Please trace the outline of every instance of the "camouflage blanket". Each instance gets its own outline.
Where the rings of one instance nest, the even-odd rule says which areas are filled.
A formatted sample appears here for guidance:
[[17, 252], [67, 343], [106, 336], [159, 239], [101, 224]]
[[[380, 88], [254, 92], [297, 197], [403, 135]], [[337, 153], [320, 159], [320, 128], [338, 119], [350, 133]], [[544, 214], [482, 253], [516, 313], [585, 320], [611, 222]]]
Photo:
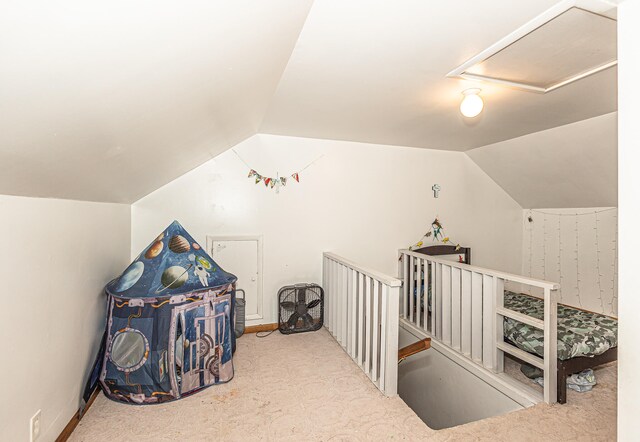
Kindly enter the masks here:
[[[562, 360], [583, 356], [595, 356], [617, 346], [617, 332], [618, 324], [617, 320], [600, 314], [587, 312], [558, 304], [558, 358]], [[521, 349], [527, 352], [543, 356], [543, 348], [544, 338], [542, 330], [530, 326], [509, 318], [504, 318], [504, 335], [507, 340]], [[529, 296], [508, 291], [505, 291], [504, 303], [506, 308], [540, 319], [544, 317], [544, 304], [543, 300]]]

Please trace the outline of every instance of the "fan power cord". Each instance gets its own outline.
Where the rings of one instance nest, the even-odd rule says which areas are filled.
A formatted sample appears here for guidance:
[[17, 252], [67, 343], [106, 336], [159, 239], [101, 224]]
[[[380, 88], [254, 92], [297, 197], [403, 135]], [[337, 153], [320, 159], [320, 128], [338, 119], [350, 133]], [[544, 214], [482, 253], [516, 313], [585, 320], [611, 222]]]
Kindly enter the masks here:
[[277, 330], [278, 329], [273, 329], [273, 330], [266, 332], [262, 331], [260, 332], [256, 332], [256, 337], [259, 338], [263, 338], [267, 337]]

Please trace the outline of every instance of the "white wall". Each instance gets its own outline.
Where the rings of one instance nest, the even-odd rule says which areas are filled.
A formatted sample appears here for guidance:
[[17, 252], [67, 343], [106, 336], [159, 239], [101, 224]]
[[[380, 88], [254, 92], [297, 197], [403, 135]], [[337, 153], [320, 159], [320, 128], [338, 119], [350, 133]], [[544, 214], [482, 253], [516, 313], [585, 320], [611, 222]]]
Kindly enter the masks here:
[[[277, 319], [276, 292], [282, 285], [306, 281], [321, 281], [321, 255], [323, 251], [332, 251], [365, 265], [393, 275], [397, 274], [397, 249], [411, 245], [427, 231], [434, 217], [438, 214], [452, 240], [472, 247], [474, 264], [517, 273], [521, 271], [521, 227], [522, 209], [463, 153], [257, 134], [234, 148], [251, 167], [266, 176], [290, 175], [322, 155], [320, 159], [300, 174], [300, 183], [291, 182], [279, 194], [247, 178], [248, 167], [230, 150], [138, 201], [132, 207], [132, 256], [136, 256], [172, 219], [178, 219], [194, 237], [203, 243], [207, 234], [226, 235], [259, 234], [264, 236], [264, 319], [258, 322], [271, 323]], [[435, 182], [442, 187], [439, 198], [434, 200], [431, 188]]]
[[[476, 376], [432, 347], [428, 350], [411, 357], [400, 364], [398, 370], [398, 394], [431, 429], [439, 430], [522, 409], [522, 406], [498, 390]], [[399, 343], [400, 349], [420, 339], [401, 327], [399, 333]]]
[[103, 288], [105, 283], [120, 273], [128, 262], [130, 243], [130, 206], [126, 205], [0, 196], [0, 230], [2, 234], [2, 252], [0, 256], [0, 279], [2, 283], [2, 307], [0, 311], [0, 392], [0, 441], [29, 441], [29, 419], [41, 408], [41, 432], [40, 442], [54, 441], [77, 410], [88, 372], [95, 356], [104, 329], [105, 299]]
[[640, 366], [640, 323], [638, 319], [640, 310], [640, 296], [638, 296], [638, 276], [640, 265], [638, 250], [640, 250], [640, 200], [639, 196], [640, 182], [640, 113], [637, 108], [640, 101], [640, 89], [637, 82], [640, 77], [640, 58], [638, 54], [638, 41], [640, 41], [640, 2], [636, 0], [627, 0], [618, 7], [619, 107], [619, 236], [620, 240], [619, 255], [619, 313], [618, 416], [618, 438], [622, 441], [636, 441], [640, 432], [640, 378], [637, 371]]
[[[524, 275], [560, 283], [559, 302], [610, 316], [617, 316], [617, 212], [615, 208], [600, 208], [525, 210], [523, 218], [523, 255], [522, 259]], [[528, 222], [529, 214], [534, 222]], [[530, 294], [541, 295], [542, 294], [529, 291]]]

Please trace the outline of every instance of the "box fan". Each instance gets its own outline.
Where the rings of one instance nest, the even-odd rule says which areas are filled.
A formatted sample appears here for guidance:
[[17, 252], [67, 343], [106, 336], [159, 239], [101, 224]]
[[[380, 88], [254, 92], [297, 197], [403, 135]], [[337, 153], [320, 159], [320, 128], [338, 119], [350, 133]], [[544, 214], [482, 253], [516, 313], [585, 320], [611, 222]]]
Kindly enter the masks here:
[[278, 293], [279, 305], [279, 310], [278, 319], [280, 332], [284, 334], [288, 334], [319, 330], [323, 326], [324, 312], [324, 293], [322, 288], [316, 284], [294, 284], [296, 285], [286, 286], [281, 288]]

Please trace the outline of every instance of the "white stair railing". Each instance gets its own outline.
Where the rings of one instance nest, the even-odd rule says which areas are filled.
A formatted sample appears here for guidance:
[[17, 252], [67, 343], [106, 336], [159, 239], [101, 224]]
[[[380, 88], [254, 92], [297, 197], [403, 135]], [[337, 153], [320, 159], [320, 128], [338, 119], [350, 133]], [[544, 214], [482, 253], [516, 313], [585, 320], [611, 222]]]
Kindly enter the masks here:
[[377, 387], [387, 396], [397, 395], [399, 318], [400, 287], [402, 283], [399, 279], [365, 268], [332, 253], [324, 252], [323, 257], [323, 283], [325, 299], [324, 314], [324, 325], [338, 342]]
[[[466, 359], [494, 374], [502, 374], [504, 370], [504, 352], [508, 353], [544, 371], [544, 392], [543, 397], [524, 385], [510, 384], [522, 393], [541, 399], [548, 403], [555, 403], [557, 398], [557, 294], [558, 284], [503, 272], [467, 265], [406, 250], [399, 250], [399, 274], [403, 282], [400, 314], [403, 322], [432, 338], [432, 346], [441, 344]], [[504, 307], [504, 291], [505, 281], [538, 288], [544, 291], [544, 320], [540, 320]], [[504, 341], [503, 334], [503, 320], [506, 316], [544, 331], [544, 358], [528, 353]], [[424, 300], [424, 306], [420, 306], [421, 292]]]

